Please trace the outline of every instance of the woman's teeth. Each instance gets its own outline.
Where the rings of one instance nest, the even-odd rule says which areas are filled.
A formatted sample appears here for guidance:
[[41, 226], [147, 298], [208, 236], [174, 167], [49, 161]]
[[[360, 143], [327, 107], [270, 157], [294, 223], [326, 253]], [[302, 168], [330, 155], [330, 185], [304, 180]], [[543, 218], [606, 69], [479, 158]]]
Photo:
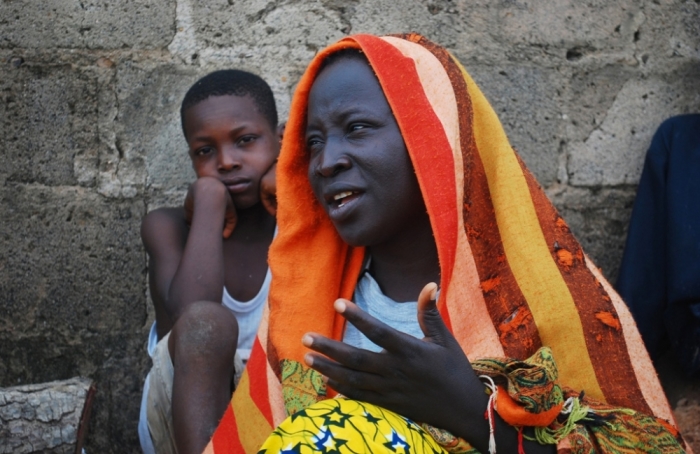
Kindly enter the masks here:
[[342, 200], [354, 194], [354, 192], [352, 191], [344, 191], [334, 196], [334, 200], [335, 202], [339, 202], [338, 207], [339, 208], [343, 206], [344, 206], [345, 202]]
[[337, 201], [341, 199], [349, 196], [352, 195], [352, 191], [344, 191], [346, 192], [342, 192], [334, 196], [334, 201]]

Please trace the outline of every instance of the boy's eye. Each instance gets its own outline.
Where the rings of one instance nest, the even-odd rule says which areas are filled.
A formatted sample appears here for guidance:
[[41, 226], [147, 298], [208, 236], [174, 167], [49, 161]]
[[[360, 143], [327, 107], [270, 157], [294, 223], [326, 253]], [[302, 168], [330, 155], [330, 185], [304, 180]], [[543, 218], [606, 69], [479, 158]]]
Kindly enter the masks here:
[[239, 146], [250, 144], [256, 140], [256, 137], [251, 135], [247, 135], [240, 138], [237, 142]]
[[214, 151], [214, 149], [213, 148], [209, 146], [205, 146], [205, 147], [198, 148], [194, 153], [195, 156], [203, 156], [208, 154]]
[[348, 128], [350, 132], [353, 132], [361, 130], [367, 128], [367, 125], [359, 123], [354, 123], [348, 126], [350, 127]]

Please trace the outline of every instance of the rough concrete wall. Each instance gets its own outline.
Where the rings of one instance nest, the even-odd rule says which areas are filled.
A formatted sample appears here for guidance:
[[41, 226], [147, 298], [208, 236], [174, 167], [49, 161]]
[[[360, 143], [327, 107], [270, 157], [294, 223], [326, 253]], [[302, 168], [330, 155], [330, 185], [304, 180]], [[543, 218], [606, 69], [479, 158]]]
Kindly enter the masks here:
[[587, 0], [442, 0], [426, 1], [404, 0], [207, 0], [54, 0], [50, 1], [4, 0], [0, 2], [0, 198], [0, 387], [86, 375], [98, 380], [98, 391], [88, 442], [88, 452], [136, 452], [139, 392], [149, 363], [143, 348], [152, 315], [147, 298], [146, 261], [138, 235], [141, 216], [158, 205], [179, 203], [192, 174], [179, 128], [178, 105], [187, 87], [197, 78], [216, 68], [241, 67], [261, 74], [272, 84], [284, 119], [295, 83], [315, 51], [348, 33], [417, 31], [448, 47], [464, 63], [494, 105], [510, 137], [587, 250], [611, 279], [616, 276], [626, 229], [645, 150], [656, 127], [666, 116], [700, 110], [700, 2], [696, 0]]

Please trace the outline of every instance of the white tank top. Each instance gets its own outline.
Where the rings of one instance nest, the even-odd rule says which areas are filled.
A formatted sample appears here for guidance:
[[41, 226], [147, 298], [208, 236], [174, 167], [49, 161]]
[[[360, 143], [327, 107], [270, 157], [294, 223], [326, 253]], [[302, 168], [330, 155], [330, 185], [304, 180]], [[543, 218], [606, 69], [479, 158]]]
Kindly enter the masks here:
[[230, 310], [235, 316], [238, 322], [239, 327], [238, 346], [237, 352], [245, 364], [250, 356], [253, 344], [262, 316], [264, 305], [268, 297], [272, 275], [268, 266], [265, 279], [257, 295], [249, 301], [245, 302], [240, 302], [231, 297], [225, 287], [223, 291], [222, 304]]

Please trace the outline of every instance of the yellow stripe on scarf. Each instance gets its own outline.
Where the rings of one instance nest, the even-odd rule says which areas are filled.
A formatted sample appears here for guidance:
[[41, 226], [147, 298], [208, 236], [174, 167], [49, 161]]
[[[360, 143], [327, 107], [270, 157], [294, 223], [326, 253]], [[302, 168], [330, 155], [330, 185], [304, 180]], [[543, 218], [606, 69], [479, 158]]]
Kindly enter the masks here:
[[[604, 402], [605, 398], [597, 380], [587, 347], [578, 312], [570, 292], [551, 256], [543, 235], [524, 175], [502, 128], [496, 127], [500, 122], [490, 105], [461, 64], [455, 60], [465, 79], [474, 109], [474, 136], [486, 174], [500, 234], [509, 265], [533, 315], [543, 345], [551, 347], [559, 368], [561, 382], [571, 387], [584, 390], [590, 397]], [[539, 273], [531, 273], [531, 269], [537, 269]], [[566, 326], [566, 331], [560, 328]]]
[[246, 453], [252, 453], [257, 451], [273, 429], [250, 396], [250, 380], [249, 375], [246, 371], [243, 375], [233, 396], [232, 402], [237, 416], [236, 423], [238, 430], [239, 439]]

